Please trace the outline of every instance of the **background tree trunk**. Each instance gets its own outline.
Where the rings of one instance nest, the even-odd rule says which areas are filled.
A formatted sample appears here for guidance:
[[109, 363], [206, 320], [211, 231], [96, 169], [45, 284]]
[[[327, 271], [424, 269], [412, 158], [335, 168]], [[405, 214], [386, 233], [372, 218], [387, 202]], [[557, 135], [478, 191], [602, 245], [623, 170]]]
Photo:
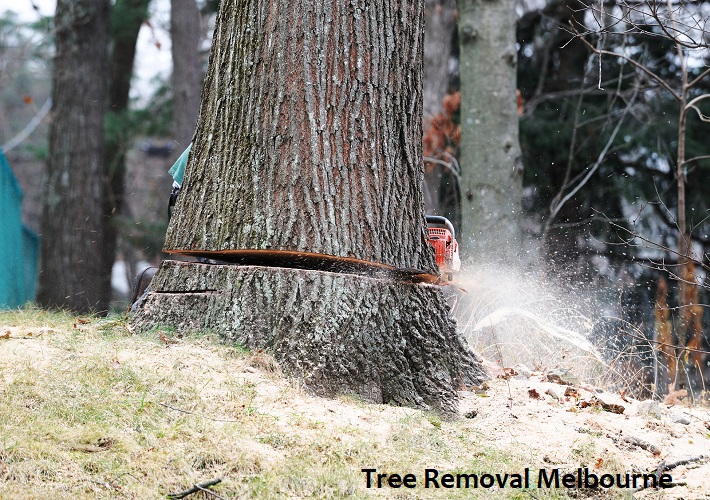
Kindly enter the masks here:
[[461, 253], [475, 258], [510, 259], [519, 254], [521, 242], [520, 218], [522, 190], [522, 168], [518, 132], [516, 93], [516, 47], [515, 30], [516, 16], [514, 0], [461, 0], [459, 6], [460, 72], [462, 97], [460, 158], [462, 185], [462, 246], [467, 249]]
[[199, 50], [201, 35], [200, 28], [201, 16], [196, 4], [195, 0], [171, 0], [171, 22], [170, 26], [173, 68], [172, 75], [174, 139], [178, 145], [177, 156], [181, 153], [192, 140], [199, 111], [200, 103], [200, 94], [203, 74]]
[[406, 283], [390, 277], [372, 278], [340, 272], [352, 270], [323, 265], [338, 260], [376, 269], [380, 265], [437, 272], [425, 231], [422, 197], [421, 120], [422, 3], [379, 1], [323, 4], [313, 0], [221, 3], [198, 124], [181, 194], [166, 237], [165, 250], [184, 252], [232, 252], [226, 258], [249, 254], [257, 267], [164, 262], [147, 301], [132, 322], [141, 329], [166, 324], [212, 328], [248, 346], [269, 346], [286, 369], [318, 393], [355, 392], [370, 400], [432, 406], [446, 411], [453, 408], [458, 386], [482, 380], [480, 366], [458, 334], [439, 287]]
[[123, 212], [126, 177], [126, 156], [135, 132], [135, 128], [129, 117], [129, 97], [139, 31], [147, 18], [150, 0], [117, 0], [112, 8], [111, 17], [111, 39], [112, 43], [109, 60], [109, 83], [108, 106], [106, 124], [106, 145], [104, 215], [105, 223], [102, 278], [110, 298], [112, 290], [110, 279], [113, 265], [115, 261], [119, 235], [119, 227], [115, 222], [115, 217]]
[[53, 104], [49, 143], [49, 153], [47, 181], [43, 204], [41, 264], [37, 302], [44, 307], [64, 307], [80, 313], [108, 310], [109, 295], [103, 264], [104, 224], [101, 216], [104, 196], [103, 172], [104, 164], [104, 118], [106, 103], [106, 68], [110, 15], [110, 1], [58, 0], [55, 16], [56, 52], [54, 63], [52, 99]]
[[[450, 162], [449, 154], [456, 156], [455, 143], [456, 129], [449, 129], [449, 113], [444, 106], [444, 99], [452, 89], [452, 51], [456, 26], [456, 0], [427, 0], [425, 11], [426, 22], [423, 57], [423, 129], [425, 137], [423, 147], [424, 155], [445, 162]], [[448, 218], [458, 231], [460, 227], [460, 192], [457, 178], [447, 169], [436, 163], [428, 163], [425, 172], [425, 207], [428, 214], [442, 215]], [[428, 141], [426, 137], [433, 138], [445, 137], [445, 145], [450, 149], [445, 153], [437, 147], [432, 147], [432, 141]]]
[[456, 28], [456, 22], [455, 18], [456, 0], [427, 0], [425, 14], [426, 25], [424, 42], [423, 83], [423, 109], [424, 119], [431, 118], [443, 111], [443, 100], [449, 89], [451, 49], [454, 32]]

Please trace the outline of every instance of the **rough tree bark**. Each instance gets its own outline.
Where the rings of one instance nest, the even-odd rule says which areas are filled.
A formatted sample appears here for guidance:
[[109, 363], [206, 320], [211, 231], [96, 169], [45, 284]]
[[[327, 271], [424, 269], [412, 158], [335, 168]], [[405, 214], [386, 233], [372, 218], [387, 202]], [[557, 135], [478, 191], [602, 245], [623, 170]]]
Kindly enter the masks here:
[[55, 14], [56, 54], [54, 60], [52, 102], [47, 179], [43, 203], [41, 263], [37, 301], [43, 307], [62, 307], [81, 313], [106, 310], [109, 302], [108, 289], [102, 285], [104, 224], [101, 216], [104, 193], [103, 175], [104, 161], [104, 118], [106, 103], [106, 68], [110, 15], [110, 1], [58, 0]]
[[207, 255], [251, 265], [209, 265], [165, 261], [154, 280], [152, 292], [131, 321], [140, 330], [167, 324], [190, 329], [214, 329], [248, 347], [271, 348], [285, 371], [319, 394], [356, 393], [370, 400], [432, 407], [445, 411], [453, 410], [459, 385], [479, 383], [484, 376], [479, 363], [459, 335], [439, 287], [415, 283], [417, 274], [437, 272], [425, 232], [422, 201], [421, 116], [422, 2], [386, 1], [332, 2], [279, 0], [272, 2], [221, 2], [193, 149], [187, 165], [185, 180], [166, 239], [166, 251]]
[[172, 75], [174, 140], [179, 144], [177, 154], [180, 154], [192, 139], [200, 107], [200, 92], [203, 74], [199, 50], [200, 40], [200, 13], [195, 0], [171, 0], [171, 22], [170, 27], [173, 68]]
[[510, 260], [519, 254], [521, 242], [520, 218], [522, 190], [522, 167], [518, 133], [516, 93], [516, 52], [515, 25], [516, 21], [515, 0], [461, 0], [459, 6], [460, 74], [462, 95], [460, 159], [462, 186], [462, 247], [467, 250], [461, 254], [483, 258]]

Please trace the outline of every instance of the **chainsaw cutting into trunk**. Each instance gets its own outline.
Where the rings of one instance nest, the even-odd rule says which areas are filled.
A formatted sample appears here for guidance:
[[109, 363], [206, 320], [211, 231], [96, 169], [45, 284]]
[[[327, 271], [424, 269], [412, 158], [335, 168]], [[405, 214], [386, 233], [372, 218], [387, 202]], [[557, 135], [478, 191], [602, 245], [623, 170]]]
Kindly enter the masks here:
[[434, 248], [436, 263], [442, 278], [448, 281], [452, 281], [454, 274], [459, 271], [461, 266], [459, 254], [458, 243], [455, 237], [455, 231], [452, 223], [446, 218], [442, 216], [428, 215], [426, 218], [429, 244]]

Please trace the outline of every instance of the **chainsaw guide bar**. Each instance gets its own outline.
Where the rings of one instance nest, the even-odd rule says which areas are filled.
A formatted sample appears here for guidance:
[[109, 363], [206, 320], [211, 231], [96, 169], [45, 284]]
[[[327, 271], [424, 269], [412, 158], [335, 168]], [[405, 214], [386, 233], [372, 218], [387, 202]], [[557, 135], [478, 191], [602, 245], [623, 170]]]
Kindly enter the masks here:
[[305, 252], [274, 250], [228, 250], [218, 251], [196, 250], [165, 250], [166, 253], [208, 259], [216, 264], [261, 266], [270, 267], [278, 267], [358, 275], [381, 279], [388, 279], [408, 283], [443, 284], [440, 277], [424, 270], [411, 268], [399, 268], [385, 264], [373, 262], [352, 258]]

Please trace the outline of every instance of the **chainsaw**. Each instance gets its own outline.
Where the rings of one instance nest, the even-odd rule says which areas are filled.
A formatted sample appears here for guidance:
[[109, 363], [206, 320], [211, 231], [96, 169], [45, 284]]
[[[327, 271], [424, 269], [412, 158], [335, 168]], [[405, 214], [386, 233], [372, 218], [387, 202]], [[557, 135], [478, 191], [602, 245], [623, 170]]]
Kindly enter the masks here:
[[444, 278], [448, 281], [452, 281], [454, 273], [459, 271], [461, 266], [459, 254], [458, 243], [455, 237], [455, 231], [453, 225], [447, 218], [440, 216], [428, 215], [426, 218], [428, 235], [428, 239], [435, 252], [435, 259], [441, 275]]

